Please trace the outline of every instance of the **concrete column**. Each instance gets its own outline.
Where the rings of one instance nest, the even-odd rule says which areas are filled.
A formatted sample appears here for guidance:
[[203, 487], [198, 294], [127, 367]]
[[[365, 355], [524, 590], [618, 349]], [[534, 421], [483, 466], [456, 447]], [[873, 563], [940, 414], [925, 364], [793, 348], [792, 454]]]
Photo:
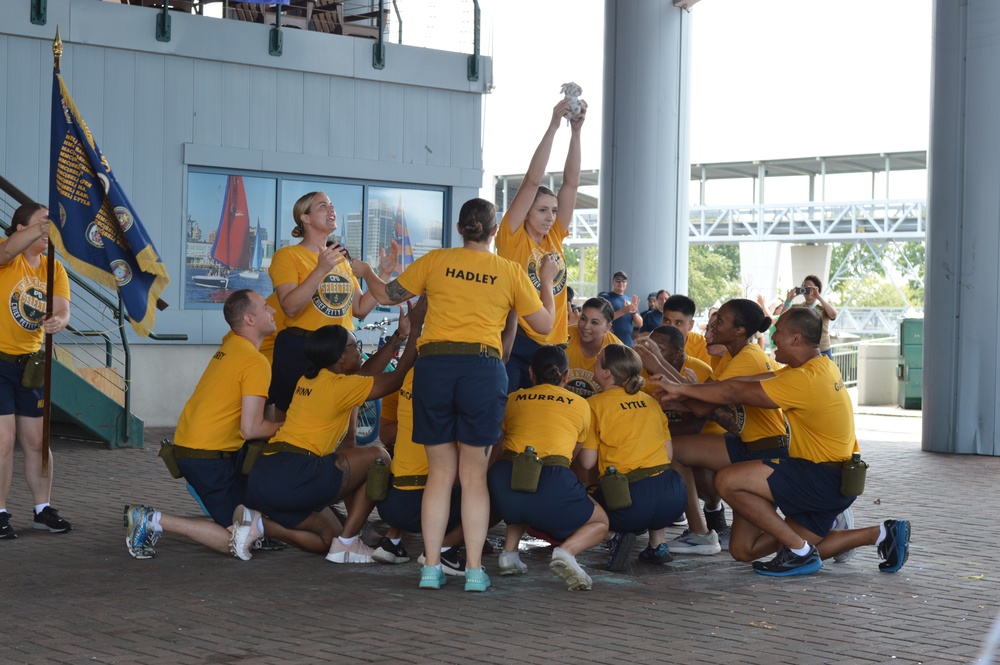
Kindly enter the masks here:
[[690, 177], [688, 137], [689, 95], [689, 39], [692, 14], [673, 6], [670, 0], [606, 0], [603, 129], [600, 198], [600, 227], [599, 290], [608, 290], [612, 273], [624, 269], [630, 277], [629, 294], [638, 294], [644, 303], [646, 294], [664, 287], [673, 293], [687, 292], [688, 245], [687, 238], [688, 185]]
[[826, 244], [809, 244], [805, 245], [792, 245], [790, 250], [793, 284], [784, 287], [785, 289], [800, 285], [805, 276], [811, 274], [818, 276], [822, 280], [824, 297], [826, 296], [832, 257], [832, 245]]
[[934, 4], [931, 131], [928, 169], [929, 187], [929, 217], [925, 301], [923, 401], [923, 449], [927, 451], [998, 455], [997, 413], [1000, 388], [997, 335], [1000, 324], [1000, 259], [1000, 200], [997, 185], [1000, 180], [1000, 164], [995, 157], [1000, 151], [1000, 88], [995, 84], [1000, 73], [1000, 4], [990, 0], [936, 0]]

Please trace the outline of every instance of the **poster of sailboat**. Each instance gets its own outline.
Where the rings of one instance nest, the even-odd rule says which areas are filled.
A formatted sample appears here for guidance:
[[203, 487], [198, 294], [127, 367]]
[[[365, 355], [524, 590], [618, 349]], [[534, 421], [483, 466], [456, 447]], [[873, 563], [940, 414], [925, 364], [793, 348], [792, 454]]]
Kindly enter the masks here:
[[197, 286], [215, 289], [228, 289], [231, 269], [247, 269], [251, 267], [252, 253], [248, 210], [245, 187], [242, 176], [229, 175], [218, 227], [216, 231], [210, 255], [215, 264], [203, 275], [196, 275], [191, 278]]
[[188, 213], [186, 228], [186, 273], [185, 306], [196, 308], [223, 303], [233, 291], [246, 288], [254, 290], [266, 297], [274, 290], [267, 271], [274, 248], [274, 233], [276, 208], [276, 184], [275, 179], [216, 172], [189, 174]]

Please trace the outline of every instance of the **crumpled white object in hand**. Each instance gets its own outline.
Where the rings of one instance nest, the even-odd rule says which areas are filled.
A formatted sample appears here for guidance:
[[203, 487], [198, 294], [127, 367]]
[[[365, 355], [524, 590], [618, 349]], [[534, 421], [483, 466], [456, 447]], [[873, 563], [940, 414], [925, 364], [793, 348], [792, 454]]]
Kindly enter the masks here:
[[568, 121], [576, 119], [581, 113], [584, 107], [584, 102], [578, 98], [582, 93], [582, 87], [573, 82], [562, 84], [561, 91], [566, 99], [570, 100], [570, 114], [566, 116]]

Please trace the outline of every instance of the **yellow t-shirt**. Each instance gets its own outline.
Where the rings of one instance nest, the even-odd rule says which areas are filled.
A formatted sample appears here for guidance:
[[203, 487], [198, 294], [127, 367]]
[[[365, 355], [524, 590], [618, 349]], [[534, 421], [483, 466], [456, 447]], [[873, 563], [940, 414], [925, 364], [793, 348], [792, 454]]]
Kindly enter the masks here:
[[[786, 433], [785, 419], [780, 409], [765, 409], [749, 406], [735, 405], [737, 422], [740, 427], [739, 435], [744, 444], [767, 437], [782, 435]], [[749, 343], [742, 347], [736, 356], [730, 358], [723, 372], [715, 374], [715, 378], [720, 381], [736, 377], [752, 376], [774, 371], [774, 366], [771, 360], [757, 344]]]
[[[351, 270], [349, 262], [345, 260], [337, 263], [325, 277], [307, 305], [295, 317], [286, 317], [284, 327], [296, 327], [308, 330], [315, 330], [326, 325], [337, 324], [349, 330], [354, 330], [352, 314], [352, 299], [356, 290], [360, 292], [360, 285]], [[269, 275], [275, 287], [285, 284], [301, 284], [318, 265], [318, 254], [298, 244], [280, 248], [273, 256], [269, 271]]]
[[761, 386], [769, 397], [781, 407], [790, 424], [791, 434], [789, 456], [819, 462], [844, 461], [860, 450], [855, 433], [853, 407], [837, 365], [824, 356], [809, 360], [799, 368], [787, 366], [778, 370], [775, 377], [761, 382]]
[[698, 359], [713, 367], [711, 357], [707, 350], [707, 343], [705, 337], [699, 333], [692, 331], [687, 334], [685, 344], [685, 352], [687, 357]]
[[315, 378], [299, 378], [284, 423], [270, 441], [282, 441], [322, 456], [330, 454], [338, 447], [347, 431], [352, 409], [363, 404], [367, 399], [374, 384], [374, 377], [338, 374], [323, 368]]
[[[0, 293], [7, 295], [8, 300], [0, 317], [0, 351], [12, 355], [22, 355], [39, 351], [44, 340], [42, 321], [45, 315], [47, 300], [47, 275], [48, 257], [41, 254], [39, 266], [33, 269], [21, 253], [0, 268]], [[57, 260], [54, 267], [55, 284], [53, 290], [54, 296], [70, 299], [70, 289], [67, 275], [62, 264]], [[7, 242], [4, 238], [0, 244]]]
[[501, 334], [509, 311], [514, 308], [520, 316], [529, 315], [542, 309], [542, 304], [525, 271], [513, 262], [488, 252], [459, 248], [431, 250], [405, 269], [396, 281], [408, 291], [416, 295], [426, 293], [428, 297], [427, 311], [423, 329], [418, 341], [418, 347], [430, 342], [461, 342], [485, 344], [501, 350]]
[[628, 395], [622, 387], [617, 386], [609, 390], [598, 393], [587, 399], [592, 411], [592, 424], [584, 448], [598, 450], [598, 473], [603, 474], [608, 466], [614, 465], [620, 473], [627, 473], [635, 469], [659, 466], [670, 462], [665, 443], [671, 439], [667, 419], [655, 399], [640, 391], [634, 395]]
[[276, 326], [275, 332], [264, 339], [261, 344], [260, 353], [263, 354], [270, 364], [273, 364], [274, 341], [278, 333], [286, 327], [284, 313], [281, 307], [276, 293], [273, 293], [265, 299], [266, 304], [275, 310], [274, 319]]
[[211, 360], [181, 414], [175, 434], [175, 443], [183, 447], [231, 452], [241, 449], [245, 441], [241, 433], [242, 397], [247, 396], [267, 397], [271, 376], [271, 367], [249, 340], [234, 334], [227, 336]]
[[547, 335], [539, 335], [532, 330], [523, 317], [519, 317], [519, 325], [527, 333], [528, 337], [540, 345], [551, 344], [559, 345], [566, 343], [568, 320], [567, 311], [566, 268], [562, 242], [569, 234], [557, 219], [540, 244], [535, 242], [528, 233], [524, 224], [515, 232], [511, 232], [511, 225], [505, 214], [495, 239], [498, 255], [514, 262], [523, 267], [536, 290], [540, 289], [540, 283], [537, 273], [537, 266], [544, 254], [551, 254], [556, 257], [559, 271], [553, 281], [553, 291], [555, 307], [555, 320], [552, 331]]
[[[566, 350], [569, 362], [569, 378], [565, 389], [587, 398], [602, 390], [595, 379], [593, 370], [597, 355], [588, 358], [583, 353], [580, 343], [578, 327], [574, 325], [568, 327], [569, 337], [568, 346]], [[602, 340], [601, 349], [610, 344], [622, 344], [621, 340], [609, 330]]]
[[505, 450], [511, 450], [517, 453], [523, 452], [528, 445], [533, 446], [538, 456], [560, 455], [572, 460], [577, 443], [585, 442], [589, 432], [591, 415], [589, 405], [585, 399], [563, 388], [549, 384], [543, 384], [516, 391], [509, 395], [503, 424], [504, 434], [503, 446]]
[[[397, 433], [390, 470], [394, 477], [413, 476], [425, 476], [428, 472], [428, 464], [425, 446], [412, 442], [413, 414], [412, 396], [413, 378], [413, 369], [409, 369], [400, 390], [396, 394], [398, 398], [395, 415], [397, 422]], [[411, 485], [407, 484], [398, 486], [405, 489], [419, 489], [425, 485]]]

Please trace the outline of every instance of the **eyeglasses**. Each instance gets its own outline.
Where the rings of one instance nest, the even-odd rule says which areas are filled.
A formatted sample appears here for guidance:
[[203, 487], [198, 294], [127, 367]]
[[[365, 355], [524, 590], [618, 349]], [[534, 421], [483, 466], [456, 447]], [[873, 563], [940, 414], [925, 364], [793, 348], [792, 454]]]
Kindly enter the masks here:
[[625, 278], [620, 278], [620, 277], [614, 279], [614, 282], [619, 283], [627, 283], [628, 280]]

